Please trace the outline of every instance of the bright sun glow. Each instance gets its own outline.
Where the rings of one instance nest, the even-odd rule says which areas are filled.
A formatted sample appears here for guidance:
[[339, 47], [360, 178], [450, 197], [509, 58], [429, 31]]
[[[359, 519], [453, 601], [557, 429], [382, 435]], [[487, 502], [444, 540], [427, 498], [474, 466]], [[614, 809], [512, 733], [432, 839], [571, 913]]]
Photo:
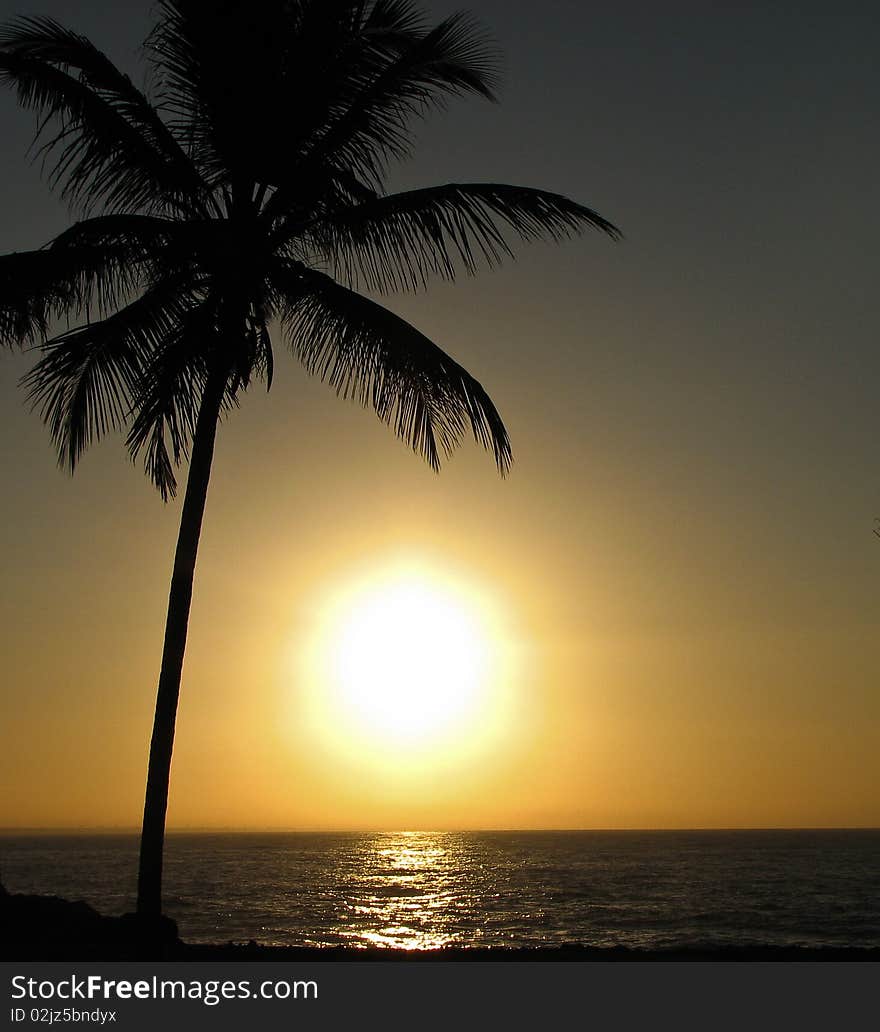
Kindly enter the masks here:
[[308, 633], [308, 647], [299, 651], [300, 688], [296, 720], [319, 752], [366, 770], [397, 772], [445, 768], [475, 758], [496, 744], [507, 727], [511, 711], [511, 649], [509, 632], [501, 624], [497, 603], [466, 582], [415, 561], [381, 564], [329, 592], [314, 610], [315, 622]]
[[432, 584], [415, 578], [407, 578], [379, 586], [358, 600], [339, 626], [335, 645], [334, 674], [345, 701], [359, 720], [376, 732], [410, 740], [437, 735], [468, 716], [475, 706], [486, 675], [489, 647], [473, 613], [458, 599]]

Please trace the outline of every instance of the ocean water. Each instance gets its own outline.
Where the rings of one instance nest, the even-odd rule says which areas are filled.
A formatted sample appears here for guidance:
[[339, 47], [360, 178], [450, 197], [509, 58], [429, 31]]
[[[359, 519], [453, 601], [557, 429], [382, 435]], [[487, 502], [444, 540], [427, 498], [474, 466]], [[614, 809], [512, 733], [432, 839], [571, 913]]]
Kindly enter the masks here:
[[[880, 830], [810, 831], [389, 833], [385, 834], [173, 834], [168, 837], [165, 882], [167, 912], [178, 921], [182, 938], [194, 942], [258, 941], [265, 944], [376, 946], [430, 949], [446, 945], [539, 947], [569, 944], [647, 948], [777, 945], [828, 946], [880, 946]], [[133, 910], [138, 840], [132, 835], [6, 835], [0, 836], [0, 877], [9, 891], [50, 894], [87, 901], [107, 914]]]

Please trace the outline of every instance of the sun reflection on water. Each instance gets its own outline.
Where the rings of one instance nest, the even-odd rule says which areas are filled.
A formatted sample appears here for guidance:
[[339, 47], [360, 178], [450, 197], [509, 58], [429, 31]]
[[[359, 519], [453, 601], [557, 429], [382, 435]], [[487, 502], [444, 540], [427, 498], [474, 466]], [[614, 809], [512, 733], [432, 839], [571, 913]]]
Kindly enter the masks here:
[[352, 945], [418, 950], [436, 949], [453, 943], [452, 916], [459, 902], [456, 886], [461, 861], [453, 837], [422, 833], [408, 832], [377, 837], [363, 856], [363, 868], [352, 889], [349, 904], [352, 920], [345, 934]]

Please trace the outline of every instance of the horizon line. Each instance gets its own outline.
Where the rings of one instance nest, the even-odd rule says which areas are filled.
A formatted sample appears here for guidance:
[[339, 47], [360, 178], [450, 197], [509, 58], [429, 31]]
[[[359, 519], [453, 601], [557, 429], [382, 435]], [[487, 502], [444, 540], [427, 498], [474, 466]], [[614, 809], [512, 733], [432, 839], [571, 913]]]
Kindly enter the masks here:
[[[731, 826], [696, 826], [554, 827], [535, 827], [521, 828], [511, 827], [437, 828], [417, 827], [409, 828], [363, 827], [358, 828], [269, 826], [262, 828], [258, 827], [193, 825], [168, 828], [165, 835], [194, 834], [400, 834], [470, 834], [613, 833], [707, 832], [806, 831], [880, 831], [880, 825], [753, 825]], [[140, 826], [93, 825], [88, 826], [0, 826], [0, 835], [29, 834], [101, 834], [140, 835]]]

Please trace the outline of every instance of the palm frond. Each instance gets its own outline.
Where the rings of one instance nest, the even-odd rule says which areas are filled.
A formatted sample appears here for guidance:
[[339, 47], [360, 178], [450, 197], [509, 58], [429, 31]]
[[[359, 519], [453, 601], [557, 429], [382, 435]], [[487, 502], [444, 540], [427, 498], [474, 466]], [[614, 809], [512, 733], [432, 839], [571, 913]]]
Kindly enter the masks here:
[[[112, 208], [135, 210], [145, 205], [197, 207], [205, 187], [194, 166], [145, 95], [89, 41], [49, 18], [23, 17], [0, 28], [0, 80], [16, 89], [21, 104], [36, 111], [42, 119], [34, 143], [50, 182], [69, 201], [87, 212], [101, 202]], [[48, 127], [56, 121], [61, 126], [55, 132]]]
[[86, 275], [81, 259], [86, 256], [56, 255], [44, 249], [25, 252], [14, 252], [0, 257], [0, 343], [7, 347], [24, 346], [38, 342], [48, 336], [50, 323], [53, 315], [83, 308], [85, 293], [82, 285]]
[[156, 262], [166, 257], [169, 249], [185, 235], [190, 224], [184, 221], [151, 215], [122, 213], [115, 213], [96, 216], [76, 222], [52, 239], [46, 249], [57, 254], [78, 249], [103, 250], [118, 261], [124, 259], [127, 263]]
[[265, 311], [258, 310], [250, 312], [245, 319], [242, 331], [236, 335], [241, 342], [235, 351], [232, 367], [232, 378], [229, 384], [229, 394], [233, 399], [240, 390], [247, 390], [255, 378], [265, 378], [267, 390], [271, 389], [274, 373], [274, 354]]
[[292, 348], [309, 372], [327, 382], [339, 395], [373, 408], [377, 415], [437, 471], [469, 430], [478, 442], [493, 453], [498, 470], [504, 475], [511, 463], [510, 441], [500, 415], [480, 383], [428, 338], [397, 315], [321, 273], [290, 262], [274, 277], [280, 294], [287, 299], [280, 313]]
[[291, 144], [277, 161], [278, 172], [273, 183], [278, 187], [266, 207], [273, 219], [293, 211], [315, 211], [305, 202], [311, 199], [312, 184], [322, 184], [332, 170], [344, 170], [374, 192], [380, 190], [390, 161], [408, 157], [415, 142], [411, 123], [435, 108], [441, 108], [451, 96], [474, 94], [493, 100], [497, 77], [497, 53], [482, 31], [466, 14], [453, 15], [428, 32], [421, 29], [421, 21], [413, 5], [399, 3], [395, 12], [382, 10], [374, 28], [364, 27], [359, 37], [343, 53], [339, 72], [316, 78], [323, 84], [316, 101], [310, 101], [313, 116], [308, 120], [298, 119]]
[[0, 255], [0, 345], [23, 346], [40, 342], [49, 336], [51, 323], [60, 318], [104, 316], [114, 311], [139, 288], [171, 272], [174, 249], [170, 246], [184, 232], [186, 224], [140, 215], [109, 215], [81, 221], [64, 231], [41, 250]]
[[406, 48], [379, 73], [364, 83], [351, 104], [329, 127], [310, 155], [310, 160], [332, 156], [336, 163], [349, 168], [366, 181], [377, 186], [382, 183], [389, 158], [399, 160], [409, 157], [414, 142], [409, 123], [433, 108], [441, 108], [450, 96], [472, 94], [494, 101], [497, 81], [497, 63], [494, 50], [469, 16], [456, 13]]
[[424, 288], [433, 275], [452, 281], [460, 267], [473, 276], [481, 261], [491, 267], [514, 255], [507, 236], [512, 235], [524, 241], [547, 239], [557, 242], [592, 227], [617, 241], [621, 231], [597, 212], [558, 194], [530, 188], [500, 184], [449, 184], [384, 196], [333, 212], [303, 230], [323, 259], [349, 284], [381, 292]]
[[[408, 46], [415, 44], [424, 33], [417, 8], [404, 0], [267, 0], [255, 5], [218, 5], [211, 0], [160, 0], [157, 22], [148, 42], [148, 53], [156, 68], [163, 104], [173, 116], [174, 131], [185, 135], [212, 185], [241, 189], [251, 182], [278, 187], [330, 124], [351, 106], [353, 98]], [[235, 68], [234, 87], [230, 79], [230, 68]]]
[[194, 337], [200, 314], [195, 308], [162, 342], [145, 364], [132, 401], [133, 418], [126, 439], [126, 446], [133, 461], [143, 452], [144, 470], [166, 501], [176, 496], [177, 485], [175, 469], [188, 455], [197, 417], [198, 404], [206, 379], [206, 364], [199, 345], [205, 342]]
[[134, 286], [147, 287], [171, 276], [180, 277], [190, 270], [194, 280], [198, 278], [197, 262], [200, 247], [207, 250], [214, 241], [208, 236], [215, 224], [201, 220], [185, 220], [138, 214], [107, 214], [79, 221], [53, 239], [46, 249], [51, 253], [61, 256], [83, 252], [104, 258], [103, 278], [94, 277], [89, 281], [100, 313], [106, 315]]
[[426, 25], [424, 12], [411, 0], [375, 0], [370, 4], [361, 3], [355, 6], [360, 8], [360, 28], [363, 35], [376, 39], [381, 39], [384, 45], [396, 48], [407, 45], [424, 34]]
[[238, 393], [246, 389], [254, 375], [264, 375], [271, 384], [273, 360], [268, 330], [257, 314], [246, 322], [242, 332], [230, 335], [228, 300], [210, 294], [180, 313], [175, 326], [152, 352], [141, 373], [131, 407], [133, 416], [125, 443], [133, 460], [143, 453], [145, 471], [166, 501], [176, 495], [177, 484], [175, 470], [189, 455], [202, 396], [208, 383], [209, 371], [226, 378], [219, 412], [226, 413], [238, 407]]
[[93, 306], [102, 315], [115, 309], [120, 301], [135, 289], [137, 266], [126, 261], [130, 254], [128, 247], [116, 251], [84, 245], [62, 250], [45, 249], [0, 256], [0, 342], [9, 347], [23, 347], [41, 342], [49, 336], [54, 321], [63, 318], [89, 318]]
[[171, 335], [192, 303], [180, 284], [169, 280], [148, 291], [120, 311], [102, 320], [77, 327], [46, 342], [40, 349], [43, 356], [22, 381], [32, 406], [37, 409], [48, 426], [58, 453], [59, 463], [72, 472], [86, 447], [112, 429], [118, 429], [127, 417], [152, 353]]

